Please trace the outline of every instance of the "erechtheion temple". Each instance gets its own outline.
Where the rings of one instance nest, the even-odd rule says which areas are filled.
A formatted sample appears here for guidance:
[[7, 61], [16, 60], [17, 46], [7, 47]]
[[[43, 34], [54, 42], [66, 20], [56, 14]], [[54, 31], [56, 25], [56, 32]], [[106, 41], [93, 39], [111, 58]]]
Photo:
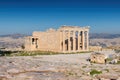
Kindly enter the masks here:
[[89, 49], [89, 27], [85, 27], [69, 26], [64, 26], [60, 27], [60, 28], [56, 30], [51, 28], [50, 29], [45, 31], [46, 32], [36, 32], [38, 31], [33, 32], [32, 36], [30, 36], [26, 37], [25, 42], [25, 49], [29, 51], [33, 51], [37, 50], [44, 51], [62, 52], [75, 52], [88, 51]]

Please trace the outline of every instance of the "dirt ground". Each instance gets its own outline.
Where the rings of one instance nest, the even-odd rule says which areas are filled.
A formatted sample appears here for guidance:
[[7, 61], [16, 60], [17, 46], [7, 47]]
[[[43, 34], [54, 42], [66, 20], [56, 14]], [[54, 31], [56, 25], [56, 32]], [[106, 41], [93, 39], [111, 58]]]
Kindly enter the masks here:
[[[120, 65], [118, 64], [99, 64], [91, 63], [85, 59], [88, 59], [91, 53], [82, 53], [80, 54], [66, 54], [50, 55], [46, 55], [32, 56], [22, 57], [24, 56], [10, 57], [0, 57], [0, 80], [120, 80]], [[91, 75], [91, 71], [94, 70], [101, 71], [101, 73], [100, 74], [94, 73], [96, 74]], [[104, 51], [106, 52], [102, 52], [107, 55], [106, 56], [110, 54], [114, 54], [114, 52], [110, 51]]]

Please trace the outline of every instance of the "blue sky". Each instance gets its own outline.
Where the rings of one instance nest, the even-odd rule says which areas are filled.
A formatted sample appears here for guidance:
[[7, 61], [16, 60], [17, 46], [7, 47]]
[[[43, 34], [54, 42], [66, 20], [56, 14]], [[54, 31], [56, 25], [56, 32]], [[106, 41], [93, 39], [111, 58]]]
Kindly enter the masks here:
[[32, 34], [33, 31], [43, 31], [51, 27], [56, 29], [60, 27], [62, 25], [81, 26], [90, 26], [90, 32], [93, 33], [120, 33], [120, 0], [0, 0], [0, 34], [11, 34], [15, 33]]

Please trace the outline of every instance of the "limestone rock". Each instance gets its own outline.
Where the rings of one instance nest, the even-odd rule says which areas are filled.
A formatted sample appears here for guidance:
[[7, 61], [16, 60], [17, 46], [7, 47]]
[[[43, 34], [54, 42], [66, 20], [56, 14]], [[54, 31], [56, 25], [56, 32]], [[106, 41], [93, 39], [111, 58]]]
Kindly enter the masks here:
[[96, 63], [105, 63], [105, 58], [106, 58], [104, 54], [98, 53], [92, 53], [90, 57], [90, 61]]
[[16, 69], [11, 69], [7, 70], [7, 73], [19, 73], [20, 71]]

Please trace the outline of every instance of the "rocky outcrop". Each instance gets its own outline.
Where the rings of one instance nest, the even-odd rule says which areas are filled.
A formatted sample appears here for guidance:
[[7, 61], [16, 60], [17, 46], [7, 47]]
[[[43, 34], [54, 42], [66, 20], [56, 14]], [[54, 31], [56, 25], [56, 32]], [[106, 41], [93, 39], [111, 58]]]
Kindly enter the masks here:
[[92, 53], [90, 57], [90, 61], [94, 63], [105, 63], [105, 58], [106, 58], [104, 54], [98, 53]]

